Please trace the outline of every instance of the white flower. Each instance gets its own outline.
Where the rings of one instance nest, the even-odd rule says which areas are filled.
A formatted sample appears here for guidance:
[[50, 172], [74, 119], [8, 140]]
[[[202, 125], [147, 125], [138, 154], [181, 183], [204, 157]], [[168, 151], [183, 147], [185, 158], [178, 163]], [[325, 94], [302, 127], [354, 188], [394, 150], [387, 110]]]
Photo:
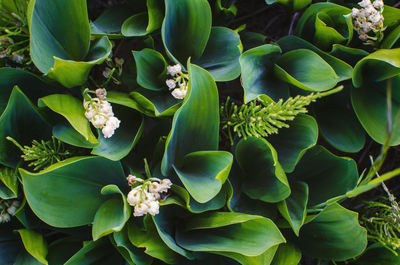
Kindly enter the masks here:
[[368, 17], [369, 20], [373, 23], [378, 23], [382, 18], [381, 14], [377, 12], [373, 14]]
[[366, 7], [370, 5], [372, 5], [370, 0], [363, 0], [357, 4], [362, 7]]
[[169, 89], [174, 89], [176, 86], [176, 81], [172, 79], [168, 79], [167, 78], [166, 83]]
[[100, 115], [96, 114], [91, 121], [94, 127], [97, 128], [102, 128], [105, 124], [107, 121], [107, 117], [104, 115]]
[[129, 192], [127, 197], [127, 201], [131, 206], [135, 206], [140, 203], [141, 199], [141, 195], [142, 191], [140, 186], [137, 187], [133, 189]]
[[135, 217], [143, 216], [143, 215], [147, 214], [149, 208], [146, 203], [142, 203], [137, 205], [134, 207], [134, 213], [133, 213]]
[[181, 72], [182, 70], [181, 66], [178, 64], [177, 64], [173, 66], [168, 66], [167, 69], [167, 73], [172, 76], [175, 76]]
[[113, 112], [111, 104], [107, 101], [102, 101], [98, 106], [98, 111], [104, 115], [109, 116], [107, 117], [112, 117], [114, 115]]
[[355, 17], [359, 15], [360, 11], [359, 9], [355, 8], [353, 8], [352, 11], [352, 16]]
[[167, 190], [171, 188], [172, 184], [172, 182], [168, 179], [163, 179], [161, 182], [161, 187], [162, 185], [161, 192], [167, 192]]
[[11, 216], [7, 213], [3, 213], [5, 214], [0, 214], [0, 223], [6, 223], [10, 221], [11, 220]]
[[105, 67], [105, 69], [102, 73], [105, 78], [108, 78], [110, 74], [112, 69], [108, 67]]
[[115, 117], [111, 117], [107, 120], [106, 125], [107, 126], [109, 126], [115, 129], [119, 128], [120, 124], [121, 121], [117, 118]]
[[152, 201], [147, 204], [148, 208], [147, 212], [151, 215], [153, 216], [159, 213], [159, 201]]
[[137, 177], [132, 175], [129, 175], [127, 178], [128, 184], [131, 186], [135, 184], [137, 182], [143, 183], [143, 179]]
[[154, 193], [159, 193], [161, 189], [161, 184], [157, 182], [152, 182], [149, 186], [149, 192]]
[[12, 54], [11, 60], [17, 63], [22, 63], [24, 59], [24, 56], [19, 54], [14, 54], [13, 56]]
[[376, 0], [373, 2], [373, 6], [378, 9], [383, 8], [384, 6], [384, 4], [382, 0]]
[[7, 210], [8, 213], [13, 216], [18, 209], [20, 205], [20, 202], [16, 200], [14, 200], [11, 205]]
[[186, 89], [182, 89], [181, 87], [179, 88], [174, 89], [171, 93], [172, 95], [173, 96], [178, 99], [182, 99], [185, 98], [186, 94], [187, 94], [187, 90]]
[[106, 98], [107, 94], [107, 93], [106, 89], [102, 88], [99, 88], [95, 90], [95, 91], [97, 98], [101, 99], [99, 100], [104, 100]]
[[102, 128], [102, 131], [104, 138], [109, 138], [113, 136], [115, 131], [115, 128], [114, 128], [110, 126], [106, 126]]

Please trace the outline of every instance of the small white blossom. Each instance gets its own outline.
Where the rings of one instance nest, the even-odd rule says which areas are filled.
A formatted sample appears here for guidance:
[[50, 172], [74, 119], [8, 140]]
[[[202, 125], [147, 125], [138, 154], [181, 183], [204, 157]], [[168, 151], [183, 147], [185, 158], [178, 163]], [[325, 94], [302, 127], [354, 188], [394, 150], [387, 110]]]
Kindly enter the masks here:
[[124, 63], [124, 59], [122, 58], [116, 58], [114, 59], [116, 64], [120, 66], [122, 66]]
[[9, 222], [11, 220], [11, 216], [14, 216], [20, 205], [20, 202], [16, 200], [11, 199], [9, 200], [4, 200], [0, 199], [0, 224], [3, 223]]
[[134, 208], [134, 216], [137, 217], [142, 216], [146, 214], [147, 214], [149, 207], [144, 203], [140, 203], [142, 204], [137, 204]]
[[157, 200], [153, 201], [152, 201], [147, 204], [148, 208], [148, 213], [153, 216], [159, 213], [159, 201], [155, 201]]
[[106, 89], [102, 88], [99, 88], [95, 90], [95, 93], [98, 99], [99, 98], [101, 100], [105, 100], [107, 95], [107, 93]]
[[173, 66], [168, 66], [167, 69], [167, 73], [172, 76], [175, 76], [181, 72], [182, 70], [181, 66], [178, 64], [177, 64]]
[[168, 79], [167, 78], [166, 83], [169, 89], [174, 89], [176, 86], [176, 81], [172, 79]]
[[[382, 0], [377, 0], [373, 1], [373, 3], [369, 0], [363, 0], [357, 4], [362, 7], [361, 9], [353, 8], [352, 11], [353, 22], [354, 28], [357, 32], [360, 39], [368, 43], [372, 43], [374, 41], [380, 41], [383, 37], [383, 32], [385, 29], [383, 22], [384, 21], [383, 12], [383, 7], [384, 5]], [[372, 31], [375, 36], [367, 35]]]
[[178, 99], [182, 99], [186, 97], [187, 91], [186, 89], [179, 88], [175, 88], [177, 89], [174, 89], [171, 93], [174, 97]]
[[376, 0], [373, 2], [373, 6], [378, 9], [383, 8], [384, 6], [384, 4], [382, 0]]
[[363, 0], [357, 4], [362, 7], [366, 7], [371, 5], [371, 1], [369, 0]]
[[15, 62], [20, 64], [21, 63], [23, 62], [24, 58], [24, 56], [19, 54], [14, 54], [13, 56], [12, 54], [11, 60]]
[[132, 175], [129, 175], [127, 178], [128, 184], [131, 186], [135, 184], [137, 182], [143, 183], [143, 179], [137, 177]]

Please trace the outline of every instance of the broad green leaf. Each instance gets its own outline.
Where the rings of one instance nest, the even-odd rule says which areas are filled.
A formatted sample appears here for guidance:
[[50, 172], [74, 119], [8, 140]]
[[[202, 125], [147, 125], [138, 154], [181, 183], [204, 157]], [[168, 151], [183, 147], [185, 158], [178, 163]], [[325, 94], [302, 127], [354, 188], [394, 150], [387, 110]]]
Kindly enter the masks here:
[[243, 53], [240, 58], [241, 71], [242, 73], [241, 78], [244, 89], [244, 102], [246, 103], [256, 98], [260, 95], [268, 95], [271, 99], [276, 100], [289, 97], [289, 91], [287, 85], [273, 75], [273, 67], [281, 55], [281, 49], [276, 45], [269, 44], [251, 49]]
[[304, 223], [306, 218], [307, 212], [308, 192], [309, 194], [308, 185], [303, 182], [296, 182], [291, 186], [292, 192], [290, 196], [283, 201], [279, 202], [277, 206], [282, 216], [288, 221], [292, 228], [295, 233], [298, 237], [300, 229]]
[[303, 181], [307, 183], [309, 187], [309, 205], [312, 206], [326, 201], [334, 197], [342, 195], [356, 186], [358, 178], [357, 166], [353, 159], [345, 157], [339, 157], [334, 155], [323, 147], [318, 145], [307, 151], [296, 167], [295, 171], [287, 176], [290, 181]]
[[179, 168], [173, 166], [180, 179], [188, 191], [195, 200], [201, 203], [205, 203], [209, 201], [218, 194], [227, 178], [232, 165], [233, 157], [231, 153], [223, 151], [200, 151], [196, 152], [192, 152], [184, 157], [182, 164]]
[[86, 80], [91, 68], [105, 60], [111, 54], [111, 44], [106, 37], [102, 38], [90, 48], [90, 29], [86, 4], [86, 0], [77, 0], [73, 1], [65, 0], [34, 0], [29, 2], [29, 7], [27, 12], [30, 34], [30, 48], [32, 60], [41, 72], [56, 80], [66, 87], [71, 87], [82, 85]]
[[161, 260], [168, 264], [175, 264], [179, 260], [179, 256], [163, 242], [159, 235], [153, 220], [149, 214], [144, 217], [144, 230], [137, 224], [132, 222], [128, 223], [128, 237], [132, 244], [139, 248], [145, 248], [145, 253], [151, 256]]
[[144, 36], [148, 34], [161, 27], [164, 13], [163, 6], [163, 1], [159, 0], [147, 0], [147, 12], [138, 13], [130, 17], [124, 21], [121, 28], [121, 32], [124, 36], [129, 37]]
[[286, 241], [279, 230], [271, 220], [260, 216], [249, 215], [238, 213], [216, 212], [197, 215], [189, 218], [184, 226], [179, 228], [176, 235], [176, 239], [179, 244], [186, 249], [193, 251], [210, 252], [221, 255], [225, 255], [233, 257], [237, 256], [254, 257], [262, 254], [266, 251]]
[[261, 138], [250, 137], [246, 139], [242, 139], [237, 145], [236, 150], [236, 158], [244, 174], [243, 184], [242, 188], [244, 193], [251, 198], [270, 203], [275, 203], [285, 199], [290, 195], [290, 188], [284, 171], [279, 163], [277, 154], [274, 148], [265, 140]]
[[129, 241], [128, 234], [128, 229], [126, 226], [124, 229], [118, 232], [113, 233], [112, 238], [113, 243], [117, 248], [117, 249], [127, 262], [132, 265], [148, 265], [152, 263], [152, 258], [144, 253], [141, 249], [137, 248]]
[[102, 195], [112, 195], [116, 194], [119, 196], [114, 196], [110, 199], [106, 201], [101, 205], [97, 211], [93, 221], [92, 235], [94, 241], [111, 233], [121, 231], [131, 215], [131, 208], [127, 203], [125, 194], [115, 185], [108, 185], [103, 187], [101, 191]]
[[62, 238], [55, 241], [49, 244], [48, 248], [48, 252], [47, 259], [50, 265], [64, 265], [64, 263], [78, 251], [80, 250], [82, 242], [78, 239], [80, 238], [75, 238], [72, 236], [70, 237]]
[[257, 256], [247, 256], [235, 253], [225, 253], [227, 252], [221, 253], [217, 253], [219, 254], [232, 259], [240, 263], [240, 264], [253, 265], [270, 265], [278, 248], [278, 244], [274, 246], [268, 249], [263, 253]]
[[70, 123], [65, 119], [61, 120], [61, 118], [53, 127], [52, 132], [53, 136], [61, 141], [71, 145], [90, 149], [94, 148], [100, 144], [100, 142], [96, 141], [92, 143], [86, 140], [85, 137], [72, 127]]
[[272, 265], [298, 265], [302, 257], [302, 253], [300, 251], [296, 246], [291, 243], [286, 243], [288, 244], [281, 244], [278, 249], [271, 264]]
[[48, 253], [47, 243], [41, 234], [32, 230], [26, 229], [20, 229], [18, 230], [17, 230], [22, 240], [24, 246], [28, 253], [35, 258], [35, 259], [44, 264], [48, 264], [46, 257]]
[[34, 265], [40, 265], [44, 264], [40, 262], [32, 256], [27, 252], [25, 251], [21, 251], [17, 256], [14, 264], [12, 265], [27, 265], [25, 264]]
[[293, 36], [287, 36], [282, 38], [277, 42], [281, 49], [283, 53], [298, 49], [309, 49], [317, 54], [326, 62], [333, 68], [339, 78], [338, 82], [341, 81], [346, 80], [351, 78], [353, 73], [353, 69], [350, 65], [343, 61], [319, 49], [315, 46], [308, 42], [300, 38]]
[[294, 11], [298, 11], [301, 10], [307, 6], [313, 1], [311, 0], [265, 0], [265, 2], [269, 5], [276, 3], [278, 3], [282, 4], [286, 6]]
[[143, 132], [144, 121], [143, 117], [139, 112], [131, 110], [125, 107], [119, 106], [114, 106], [113, 111], [114, 109], [115, 116], [119, 118], [121, 121], [120, 127], [116, 129], [114, 135], [110, 138], [104, 138], [103, 134], [99, 132], [99, 139], [100, 145], [93, 149], [92, 154], [102, 156], [109, 159], [114, 161], [118, 161], [127, 156], [136, 144], [140, 138]]
[[139, 88], [132, 92], [128, 95], [139, 105], [139, 111], [145, 110], [142, 112], [148, 115], [154, 117], [161, 117], [174, 115], [177, 110], [181, 106], [182, 100], [174, 98], [168, 90], [162, 91], [152, 91]]
[[289, 122], [289, 128], [284, 128], [280, 129], [278, 134], [273, 134], [267, 137], [269, 142], [275, 149], [278, 155], [279, 161], [286, 173], [290, 173], [293, 172], [298, 162], [306, 151], [317, 143], [318, 135], [318, 125], [315, 119], [311, 116], [303, 114], [299, 114], [293, 121]]
[[399, 46], [400, 34], [400, 25], [398, 26], [388, 34], [385, 36], [381, 43], [380, 48], [387, 49], [396, 48], [400, 48]]
[[81, 101], [74, 97], [70, 95], [64, 94], [53, 94], [40, 99], [38, 103], [40, 108], [46, 106], [53, 111], [61, 115], [66, 118], [73, 128], [81, 134], [89, 142], [94, 144], [98, 143], [98, 141], [93, 134], [91, 130], [90, 123], [84, 114], [85, 110]]
[[302, 227], [298, 241], [298, 247], [300, 248], [304, 255], [316, 258], [327, 259], [331, 260], [342, 261], [356, 257], [360, 255], [364, 251], [367, 246], [367, 233], [366, 229], [360, 226], [358, 222], [358, 214], [344, 208], [338, 204], [332, 204], [324, 209], [322, 212], [315, 216], [313, 220]]
[[207, 0], [165, 0], [166, 11], [165, 18], [162, 27], [162, 36], [163, 42], [169, 56], [178, 63], [179, 62], [184, 65], [190, 57], [194, 60], [200, 57], [205, 49], [208, 41], [211, 30], [211, 9]]
[[375, 243], [371, 245], [370, 245], [362, 255], [362, 256], [357, 259], [356, 260], [351, 262], [350, 264], [355, 265], [377, 265], [381, 264], [400, 265], [400, 256], [395, 254], [379, 243]]
[[36, 108], [22, 92], [17, 86], [13, 88], [8, 104], [6, 108], [0, 117], [0, 163], [6, 166], [14, 168], [21, 159], [21, 152], [13, 143], [6, 139], [7, 136], [11, 137], [17, 141], [22, 146], [26, 145], [30, 146], [32, 144], [32, 140], [48, 140], [51, 136], [51, 130], [50, 126], [39, 113]]
[[365, 57], [358, 62], [354, 68], [353, 79], [353, 85], [356, 87], [361, 87], [364, 83], [367, 87], [371, 82], [378, 81], [382, 81], [400, 74], [400, 48], [396, 49], [381, 49]]
[[248, 30], [244, 30], [239, 32], [241, 40], [243, 46], [243, 50], [246, 51], [253, 48], [264, 45], [267, 37], [264, 35], [259, 33], [247, 31]]
[[305, 90], [316, 91], [324, 91], [333, 88], [338, 83], [339, 79], [332, 67], [313, 51], [305, 49], [299, 49], [297, 50], [289, 51], [282, 55], [278, 60], [274, 68], [274, 71], [278, 78], [293, 85]]
[[[313, 105], [315, 115], [322, 135], [326, 140], [330, 144], [337, 149], [344, 152], [348, 152], [352, 153], [360, 151], [364, 146], [366, 140], [365, 137], [365, 132], [358, 120], [354, 112], [350, 107], [350, 87], [346, 85], [344, 90], [340, 92], [318, 100]], [[341, 126], [344, 124], [348, 126]]]
[[353, 48], [338, 44], [334, 44], [330, 53], [330, 55], [331, 55], [349, 64], [354, 67], [362, 58], [369, 55], [369, 53], [364, 50], [356, 48]]
[[127, 184], [123, 170], [120, 163], [111, 161], [101, 157], [74, 157], [53, 165], [38, 173], [32, 173], [22, 169], [19, 170], [21, 175], [26, 198], [30, 206], [36, 215], [45, 222], [56, 227], [74, 227], [91, 223], [98, 209], [108, 198], [100, 194], [101, 188], [109, 184], [116, 184], [118, 187], [126, 189]]
[[379, 82], [369, 82], [364, 84], [360, 87], [353, 87], [351, 90], [351, 99], [354, 110], [360, 122], [371, 138], [380, 144], [384, 144], [388, 138], [387, 130], [388, 122], [387, 90], [389, 86], [392, 86], [391, 117], [392, 129], [390, 141], [386, 143], [392, 146], [400, 144], [400, 124], [395, 122], [397, 114], [400, 110], [400, 75], [387, 80]]
[[53, 92], [54, 88], [44, 82], [44, 81], [32, 74], [23, 70], [14, 68], [0, 68], [0, 114], [4, 111], [7, 105], [10, 96], [14, 86], [18, 86], [20, 89], [31, 101], [36, 103], [38, 98], [45, 96]]
[[224, 27], [213, 27], [211, 30], [210, 36], [206, 47], [201, 57], [193, 61], [193, 63], [200, 66], [208, 71], [213, 77], [215, 81], [230, 81], [236, 79], [240, 74], [240, 69], [239, 58], [241, 54], [242, 46], [239, 34], [232, 30]]
[[13, 233], [13, 229], [16, 229], [9, 223], [4, 223], [6, 224], [1, 224], [0, 229], [0, 263], [6, 265], [14, 265], [16, 258], [18, 254], [22, 249], [23, 251], [23, 247], [20, 241], [15, 233]]
[[329, 48], [331, 48], [333, 44], [339, 44], [344, 43], [346, 42], [346, 38], [340, 34], [337, 30], [327, 25], [323, 18], [326, 16], [327, 18], [331, 19], [330, 17], [325, 14], [317, 14], [315, 22], [315, 31], [314, 40], [313, 42], [315, 43], [324, 50], [329, 50]]
[[182, 165], [184, 157], [188, 154], [198, 151], [212, 151], [217, 150], [218, 146], [219, 130], [219, 112], [218, 93], [216, 85], [213, 79], [209, 73], [203, 69], [195, 65], [189, 64], [189, 86], [187, 94], [182, 105], [174, 116], [172, 128], [167, 140], [166, 146], [161, 168], [164, 175], [168, 175], [172, 170], [172, 165], [179, 169]]
[[111, 265], [109, 264], [118, 265], [126, 265], [125, 261], [121, 256], [110, 243], [108, 239], [104, 238], [96, 241], [90, 241], [85, 244], [82, 248], [69, 259], [64, 265], [86, 265], [90, 264], [103, 265]]
[[228, 25], [235, 17], [237, 13], [237, 8], [234, 4], [234, 1], [228, 0], [209, 0], [210, 4], [212, 8], [213, 15], [212, 22], [213, 20], [213, 25]]
[[16, 198], [18, 195], [18, 178], [17, 173], [13, 169], [7, 168], [4, 168], [0, 169], [0, 198], [7, 199]]
[[164, 90], [168, 90], [168, 87], [166, 85], [166, 80], [168, 79], [167, 72], [167, 64], [162, 54], [155, 50], [146, 48], [141, 51], [133, 51], [133, 55], [135, 59], [137, 70], [137, 83], [142, 87], [151, 90], [157, 91]]

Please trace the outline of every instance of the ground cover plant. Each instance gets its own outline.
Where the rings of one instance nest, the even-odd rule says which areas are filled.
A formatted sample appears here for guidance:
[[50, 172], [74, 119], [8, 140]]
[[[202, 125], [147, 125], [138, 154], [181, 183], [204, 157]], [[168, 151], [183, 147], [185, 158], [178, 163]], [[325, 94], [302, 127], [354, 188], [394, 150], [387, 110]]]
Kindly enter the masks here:
[[400, 209], [397, 198], [399, 190], [400, 98], [400, 10], [396, 1], [368, 0], [356, 1], [262, 0], [0, 0], [0, 264], [105, 265], [193, 264], [296, 265], [320, 264], [393, 265], [400, 264]]

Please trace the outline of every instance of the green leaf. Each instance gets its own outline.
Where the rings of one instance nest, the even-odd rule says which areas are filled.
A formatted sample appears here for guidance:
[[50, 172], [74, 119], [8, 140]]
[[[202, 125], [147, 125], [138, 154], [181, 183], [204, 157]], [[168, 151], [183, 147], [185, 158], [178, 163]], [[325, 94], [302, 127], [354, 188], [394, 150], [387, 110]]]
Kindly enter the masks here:
[[210, 36], [206, 47], [201, 57], [193, 61], [196, 64], [207, 70], [213, 77], [215, 81], [230, 81], [236, 79], [240, 74], [240, 69], [239, 58], [241, 54], [242, 46], [239, 34], [232, 30], [224, 27], [213, 27], [211, 30]]
[[[18, 195], [18, 178], [17, 174], [13, 169], [7, 168], [2, 168], [4, 169], [0, 169], [0, 198], [7, 199], [16, 198]], [[3, 194], [4, 191], [7, 194]]]
[[146, 35], [161, 27], [164, 13], [163, 6], [163, 1], [159, 0], [147, 0], [147, 7], [148, 11], [136, 14], [130, 17], [124, 21], [121, 28], [121, 32], [124, 36], [129, 37], [145, 36]]
[[172, 170], [172, 165], [179, 169], [182, 165], [184, 157], [188, 154], [198, 151], [213, 151], [218, 149], [219, 133], [219, 107], [217, 87], [213, 79], [209, 73], [203, 69], [195, 65], [189, 64], [189, 86], [187, 94], [182, 105], [174, 116], [171, 132], [168, 136], [161, 168], [164, 175], [168, 175]]
[[353, 78], [353, 85], [356, 87], [360, 87], [364, 84], [368, 86], [371, 81], [382, 81], [400, 74], [400, 48], [396, 49], [381, 49], [365, 57], [358, 62], [354, 69]]
[[318, 145], [308, 150], [298, 164], [295, 171], [287, 176], [290, 181], [303, 181], [307, 183], [309, 187], [309, 205], [312, 206], [326, 201], [334, 197], [342, 195], [356, 186], [358, 178], [357, 166], [354, 160], [350, 158], [335, 156], [323, 147]]
[[280, 212], [284, 218], [288, 221], [292, 228], [295, 233], [298, 237], [300, 229], [304, 223], [306, 218], [307, 212], [308, 192], [309, 194], [308, 185], [303, 182], [296, 182], [291, 186], [292, 192], [290, 196], [286, 200], [279, 202], [277, 206]]
[[270, 203], [275, 203], [285, 199], [290, 195], [290, 188], [284, 171], [279, 163], [277, 154], [274, 148], [265, 140], [261, 138], [250, 137], [246, 139], [242, 139], [237, 145], [236, 150], [236, 158], [245, 175], [242, 188], [244, 193], [251, 198]]
[[130, 243], [128, 236], [128, 229], [125, 225], [124, 229], [119, 232], [117, 232], [113, 233], [112, 238], [117, 249], [127, 262], [132, 265], [148, 265], [152, 263], [152, 258], [144, 253], [141, 249], [137, 248]]
[[48, 252], [47, 243], [41, 234], [38, 233], [32, 230], [26, 229], [19, 229], [17, 231], [21, 237], [23, 243], [25, 248], [28, 252], [31, 255], [37, 260], [40, 262], [44, 264], [48, 264], [48, 262], [46, 258]]
[[18, 87], [13, 88], [7, 107], [0, 117], [0, 163], [9, 167], [15, 168], [20, 160], [21, 151], [11, 142], [5, 139], [10, 136], [23, 146], [26, 145], [30, 146], [33, 140], [42, 140], [40, 139], [48, 140], [51, 136], [51, 129], [49, 125], [40, 114], [34, 106]]
[[302, 257], [302, 255], [300, 251], [296, 246], [291, 243], [286, 243], [288, 244], [281, 244], [278, 249], [271, 264], [272, 265], [298, 265]]
[[326, 62], [333, 68], [339, 78], [338, 82], [341, 81], [346, 80], [351, 78], [353, 73], [353, 69], [350, 65], [343, 61], [319, 49], [315, 46], [308, 42], [300, 38], [293, 36], [287, 36], [282, 38], [277, 42], [281, 49], [283, 53], [298, 49], [309, 49], [317, 54]]
[[121, 231], [131, 215], [131, 208], [127, 203], [125, 194], [115, 185], [108, 185], [103, 187], [101, 191], [102, 195], [111, 195], [116, 194], [122, 197], [116, 196], [104, 202], [97, 211], [94, 218], [92, 232], [93, 240], [95, 241], [102, 237], [115, 232]]
[[313, 1], [311, 0], [265, 0], [265, 2], [269, 5], [273, 4], [274, 3], [279, 3], [284, 5], [288, 7], [294, 11], [298, 11], [301, 10], [307, 6]]
[[249, 256], [254, 257], [262, 254], [266, 251], [286, 241], [279, 230], [271, 220], [260, 216], [249, 215], [238, 213], [216, 212], [193, 216], [188, 219], [185, 225], [179, 228], [176, 235], [177, 242], [184, 248], [192, 251], [209, 252], [234, 258], [235, 259], [245, 256], [244, 258]]
[[179, 256], [163, 242], [158, 233], [155, 225], [154, 221], [150, 215], [146, 215], [144, 218], [144, 230], [136, 224], [132, 222], [128, 223], [128, 233], [129, 239], [134, 246], [141, 248], [145, 248], [145, 253], [151, 256], [161, 260], [168, 264], [174, 264], [178, 262]]
[[53, 94], [40, 99], [38, 103], [39, 107], [43, 107], [47, 106], [49, 108], [53, 111], [61, 115], [66, 118], [73, 128], [81, 134], [89, 142], [94, 144], [98, 143], [98, 141], [91, 131], [90, 123], [84, 114], [85, 110], [81, 101], [74, 97], [70, 95], [64, 94]]
[[276, 101], [280, 99], [289, 97], [289, 90], [287, 84], [276, 78], [273, 74], [273, 67], [281, 55], [281, 49], [276, 45], [269, 44], [251, 49], [243, 53], [239, 59], [242, 73], [241, 78], [244, 90], [244, 102], [246, 103], [256, 98], [261, 95], [266, 95]]
[[55, 137], [61, 141], [74, 146], [91, 149], [99, 145], [100, 144], [97, 140], [94, 144], [86, 140], [84, 136], [74, 129], [68, 121], [64, 119], [62, 121], [61, 119], [53, 126], [52, 133], [54, 137]]
[[361, 257], [350, 263], [350, 264], [355, 265], [376, 265], [383, 264], [400, 265], [400, 256], [395, 254], [379, 243], [375, 243], [371, 245], [370, 245], [362, 255]]
[[384, 49], [399, 48], [400, 32], [400, 25], [398, 26], [388, 34], [385, 36], [381, 43], [380, 48]]
[[192, 152], [184, 157], [182, 164], [179, 168], [173, 166], [180, 179], [188, 191], [195, 200], [201, 203], [205, 203], [209, 201], [218, 194], [227, 178], [232, 165], [233, 157], [231, 153], [223, 151], [200, 151], [196, 152]]
[[116, 265], [125, 265], [125, 261], [110, 243], [108, 239], [103, 238], [103, 239], [88, 242], [63, 265], [86, 265], [90, 264], [103, 265], [107, 265], [111, 264]]
[[92, 154], [102, 156], [109, 159], [114, 161], [118, 161], [127, 156], [139, 140], [143, 132], [144, 122], [143, 116], [139, 112], [131, 110], [127, 108], [118, 106], [114, 106], [113, 111], [114, 109], [115, 116], [119, 118], [121, 121], [120, 127], [116, 129], [115, 134], [110, 138], [104, 138], [103, 134], [99, 132], [99, 139], [100, 145], [93, 149]]
[[111, 53], [111, 44], [105, 36], [97, 42], [90, 48], [90, 28], [89, 24], [86, 4], [86, 0], [67, 1], [69, 0], [34, 0], [29, 2], [29, 7], [27, 13], [30, 32], [30, 49], [33, 62], [41, 72], [56, 80], [66, 87], [72, 87], [81, 85], [85, 82], [92, 67], [104, 61]]
[[298, 241], [298, 246], [304, 254], [311, 257], [331, 260], [342, 261], [359, 256], [365, 249], [367, 245], [367, 233], [366, 229], [360, 226], [358, 222], [358, 214], [344, 208], [338, 204], [332, 204], [324, 209], [323, 211], [314, 217], [312, 221], [303, 226]]
[[[169, 56], [177, 63], [179, 62], [184, 65], [190, 57], [194, 60], [200, 57], [205, 49], [211, 32], [211, 9], [208, 2], [205, 0], [198, 0], [194, 1], [190, 0], [165, 0], [166, 9], [166, 13], [162, 28], [162, 37], [164, 45]], [[196, 45], [187, 45], [192, 43]]]
[[7, 106], [8, 101], [14, 86], [18, 86], [23, 93], [33, 102], [37, 102], [38, 98], [45, 96], [54, 91], [54, 88], [44, 82], [44, 81], [32, 74], [23, 70], [14, 68], [0, 68], [0, 114], [4, 111]]
[[14, 265], [17, 256], [19, 252], [23, 249], [22, 245], [13, 231], [14, 227], [13, 227], [9, 224], [2, 224], [0, 227], [0, 263], [6, 265]]
[[315, 119], [311, 116], [304, 114], [299, 114], [293, 121], [289, 122], [289, 128], [284, 128], [280, 129], [278, 134], [273, 134], [268, 137], [268, 141], [275, 149], [278, 155], [279, 161], [286, 173], [290, 173], [293, 172], [298, 162], [307, 150], [312, 147], [317, 143], [318, 135], [318, 125]]
[[[365, 137], [365, 132], [358, 120], [354, 112], [351, 108], [348, 108], [350, 101], [350, 88], [347, 84], [344, 90], [340, 92], [318, 100], [317, 102], [313, 104], [315, 116], [318, 122], [321, 133], [328, 143], [337, 149], [344, 152], [350, 152], [354, 153], [360, 151], [364, 146], [366, 140]], [[348, 126], [341, 126], [345, 124]]]
[[48, 248], [48, 252], [47, 259], [50, 265], [64, 265], [65, 262], [78, 251], [80, 250], [82, 244], [80, 240], [72, 236], [70, 237], [62, 238], [55, 241], [49, 244]]
[[133, 55], [135, 59], [137, 70], [137, 83], [144, 88], [156, 91], [164, 90], [168, 90], [168, 87], [166, 86], [167, 72], [167, 64], [162, 54], [155, 50], [146, 48], [141, 51], [133, 51]]
[[377, 143], [384, 144], [388, 138], [387, 127], [388, 119], [387, 92], [388, 86], [392, 85], [392, 98], [391, 102], [392, 104], [391, 123], [393, 123], [392, 128], [391, 137], [387, 144], [394, 146], [400, 144], [400, 124], [395, 122], [397, 113], [400, 111], [400, 77], [397, 76], [387, 80], [379, 82], [369, 82], [364, 84], [360, 87], [353, 87], [351, 91], [351, 99], [354, 110], [360, 122], [371, 138], [373, 138]]
[[299, 49], [287, 52], [281, 56], [274, 67], [274, 71], [278, 78], [293, 85], [305, 90], [316, 91], [325, 91], [334, 87], [338, 83], [339, 79], [332, 67], [313, 51], [305, 49]]
[[182, 100], [174, 98], [168, 90], [162, 91], [152, 91], [139, 88], [132, 92], [128, 95], [135, 101], [138, 106], [139, 110], [148, 115], [154, 117], [161, 117], [174, 115], [177, 109], [181, 106]]
[[107, 198], [99, 194], [103, 186], [110, 184], [115, 184], [122, 188], [126, 189], [127, 184], [123, 170], [120, 163], [111, 161], [101, 157], [75, 157], [55, 164], [38, 173], [32, 173], [22, 169], [19, 170], [21, 175], [26, 198], [30, 206], [36, 215], [45, 222], [56, 227], [74, 227], [91, 223], [98, 209]]

